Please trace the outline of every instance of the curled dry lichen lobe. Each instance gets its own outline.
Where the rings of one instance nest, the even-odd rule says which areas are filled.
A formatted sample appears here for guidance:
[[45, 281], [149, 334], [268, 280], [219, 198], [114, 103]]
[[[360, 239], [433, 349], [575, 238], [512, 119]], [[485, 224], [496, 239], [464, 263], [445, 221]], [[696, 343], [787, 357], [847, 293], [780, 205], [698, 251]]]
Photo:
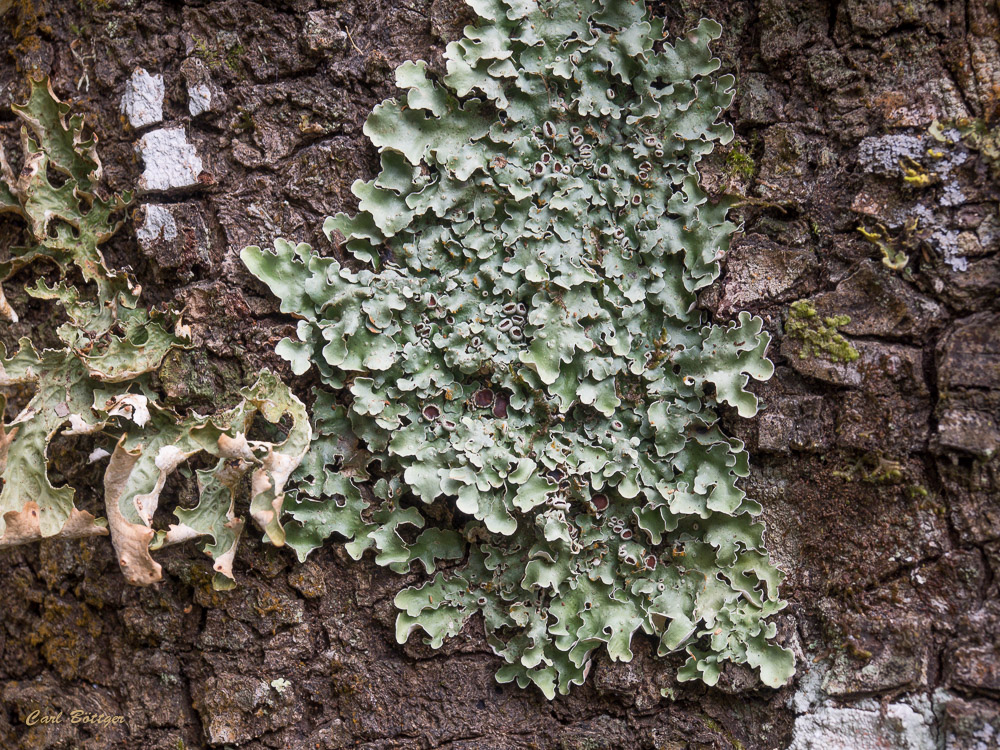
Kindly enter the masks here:
[[[315, 442], [296, 476], [299, 494], [289, 506], [288, 541], [304, 557], [334, 531], [346, 537], [352, 556], [374, 547], [377, 562], [402, 574], [417, 560], [432, 574], [441, 558], [464, 562], [397, 596], [399, 641], [422, 629], [435, 648], [480, 612], [492, 647], [505, 661], [497, 679], [539, 686], [549, 697], [583, 681], [598, 646], [616, 660], [630, 660], [632, 635], [640, 629], [659, 638], [661, 655], [684, 648], [690, 656], [679, 677], [715, 683], [723, 660], [750, 663], [769, 685], [781, 685], [792, 672], [792, 653], [771, 643], [781, 575], [767, 559], [757, 504], [735, 485], [748, 470], [744, 444], [720, 432], [715, 409], [725, 403], [750, 418], [758, 408], [745, 383], [772, 375], [761, 321], [743, 312], [730, 327], [711, 325], [695, 307], [696, 292], [716, 280], [734, 226], [726, 220], [727, 202], [712, 203], [699, 187], [697, 163], [733, 132], [717, 118], [732, 99], [732, 77], [714, 77], [719, 64], [707, 47], [722, 29], [706, 20], [685, 39], [656, 52], [664, 28], [635, 1], [474, 0], [478, 21], [447, 49], [447, 76], [432, 78], [423, 62], [402, 64], [396, 75], [405, 96], [376, 107], [364, 130], [380, 150], [382, 170], [374, 181], [354, 183], [361, 211], [327, 219], [328, 235], [343, 234], [350, 265], [278, 239], [274, 253], [247, 247], [242, 258], [281, 300], [281, 310], [299, 317], [298, 337], [278, 346], [297, 374], [316, 366], [324, 383], [314, 406]], [[442, 504], [460, 512], [458, 528], [428, 526], [428, 519], [455, 515], [424, 510]], [[374, 461], [385, 471], [371, 502], [359, 491]]]
[[[0, 548], [45, 539], [105, 535], [110, 532], [126, 580], [143, 586], [160, 580], [163, 572], [150, 553], [151, 548], [195, 538], [215, 562], [216, 584], [228, 587], [233, 579], [232, 560], [244, 522], [235, 515], [236, 470], [253, 475], [251, 513], [274, 544], [283, 544], [280, 516], [285, 481], [308, 447], [310, 428], [303, 404], [271, 373], [262, 371], [255, 385], [240, 392], [241, 400], [235, 408], [213, 417], [182, 416], [160, 403], [150, 376], [169, 354], [188, 345], [186, 328], [174, 312], [149, 309], [140, 303], [140, 290], [128, 273], [107, 268], [100, 248], [121, 226], [116, 218], [132, 199], [127, 193], [104, 199], [96, 189], [102, 173], [94, 138], [84, 138], [82, 118], [69, 116], [69, 107], [57, 99], [46, 79], [33, 80], [28, 103], [12, 108], [22, 122], [22, 170], [15, 176], [0, 144], [0, 212], [17, 215], [27, 227], [28, 244], [11, 249], [11, 259], [0, 264], [0, 281], [43, 258], [58, 267], [58, 278], [51, 287], [44, 278], [25, 290], [30, 296], [60, 304], [68, 320], [54, 331], [61, 347], [38, 352], [29, 339], [21, 338], [18, 351], [10, 358], [0, 344], [0, 387], [28, 387], [33, 394], [29, 403], [9, 424], [2, 421], [5, 398], [0, 396]], [[107, 522], [75, 507], [73, 487], [52, 485], [47, 464], [49, 442], [56, 436], [90, 435], [100, 448], [91, 455], [92, 462], [110, 457], [104, 483]], [[167, 477], [189, 458], [204, 453], [218, 460], [214, 468], [198, 472], [200, 503], [196, 508], [177, 510], [178, 522], [165, 531], [154, 530], [152, 521]], [[276, 424], [287, 414], [293, 420], [287, 439], [280, 443], [247, 442], [245, 434], [257, 414]], [[235, 463], [224, 447], [227, 440], [240, 443], [245, 450]], [[16, 314], [0, 295], [0, 315], [16, 321]], [[81, 288], [69, 282], [74, 271], [84, 280]]]

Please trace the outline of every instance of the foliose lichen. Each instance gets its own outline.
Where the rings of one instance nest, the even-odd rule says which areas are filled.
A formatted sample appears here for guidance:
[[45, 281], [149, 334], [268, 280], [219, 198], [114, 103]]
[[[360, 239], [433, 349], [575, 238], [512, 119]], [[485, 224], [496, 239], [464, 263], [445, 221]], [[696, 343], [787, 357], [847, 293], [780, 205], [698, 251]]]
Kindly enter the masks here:
[[[94, 138], [84, 138], [82, 117], [67, 117], [69, 108], [55, 97], [47, 80], [33, 80], [29, 102], [12, 108], [22, 123], [22, 169], [15, 175], [0, 145], [0, 212], [20, 216], [27, 228], [28, 244], [10, 249], [10, 259], [0, 263], [0, 282], [28, 265], [46, 261], [55, 266], [59, 279], [50, 287], [43, 277], [26, 290], [30, 296], [60, 305], [66, 321], [55, 330], [62, 347], [37, 351], [29, 338], [21, 338], [17, 353], [9, 357], [0, 343], [0, 387], [31, 388], [32, 398], [11, 422], [4, 422], [5, 394], [0, 389], [0, 548], [45, 539], [111, 535], [124, 574], [131, 584], [150, 584], [163, 575], [149, 550], [195, 538], [214, 561], [217, 587], [227, 587], [233, 580], [232, 561], [245, 522], [234, 514], [234, 499], [242, 477], [249, 473], [252, 479], [251, 515], [273, 543], [284, 543], [280, 519], [284, 483], [309, 445], [311, 430], [304, 405], [271, 373], [264, 371], [234, 409], [215, 416], [183, 415], [160, 405], [150, 377], [169, 352], [188, 345], [188, 332], [176, 313], [140, 306], [140, 290], [128, 273], [107, 268], [100, 248], [121, 226], [115, 218], [131, 201], [130, 194], [104, 196], [98, 188], [102, 170]], [[76, 507], [73, 487], [52, 485], [47, 466], [47, 448], [56, 435], [91, 437], [96, 444], [90, 461], [109, 459], [104, 481], [107, 520]], [[176, 509], [177, 523], [162, 531], [151, 523], [168, 476], [192, 457], [203, 453], [216, 459], [211, 468], [196, 471], [201, 503], [194, 509]], [[248, 441], [246, 435], [256, 415], [276, 424], [287, 414], [293, 422], [286, 439], [279, 443]], [[16, 323], [17, 315], [0, 292], [0, 315]], [[80, 289], [69, 281], [74, 272], [85, 282]]]
[[821, 317], [809, 300], [798, 300], [790, 306], [788, 317], [785, 323], [785, 332], [787, 336], [799, 342], [799, 357], [803, 359], [814, 357], [821, 357], [833, 362], [852, 362], [859, 358], [859, 353], [838, 331], [839, 327], [849, 324], [851, 319], [845, 315]]
[[[889, 230], [881, 223], [877, 224], [875, 228], [870, 230], [863, 226], [858, 226], [858, 232], [867, 240], [878, 247], [882, 254], [882, 264], [893, 271], [904, 271], [910, 260], [909, 256], [901, 247], [916, 230], [919, 224], [917, 217], [912, 217], [907, 222], [900, 237], [894, 240]], [[842, 323], [846, 324], [849, 320]]]
[[714, 77], [719, 64], [708, 48], [722, 28], [708, 20], [672, 46], [641, 3], [619, 0], [469, 0], [478, 20], [446, 49], [447, 75], [433, 76], [423, 62], [406, 62], [395, 73], [404, 98], [382, 103], [363, 129], [381, 153], [381, 172], [373, 181], [354, 183], [361, 210], [326, 220], [328, 237], [341, 233], [352, 259], [342, 262], [280, 239], [272, 252], [250, 246], [241, 257], [299, 321], [297, 340], [284, 339], [278, 349], [298, 374], [316, 367], [323, 382], [314, 407], [315, 442], [296, 474], [286, 538], [302, 559], [336, 531], [356, 559], [372, 548], [377, 562], [403, 574], [418, 560], [431, 578], [398, 594], [397, 639], [402, 642], [421, 629], [435, 648], [480, 613], [492, 649], [505, 660], [497, 680], [537, 685], [548, 697], [583, 682], [599, 647], [616, 660], [629, 661], [632, 636], [640, 630], [659, 639], [659, 653], [688, 652], [678, 678], [716, 683], [724, 660], [753, 665], [767, 685], [781, 686], [794, 670], [792, 653], [772, 643], [782, 575], [769, 560], [757, 516], [762, 509], [735, 484], [749, 472], [745, 446], [719, 430], [717, 409], [724, 404], [751, 418], [759, 406], [745, 384], [772, 376], [761, 320], [743, 312], [731, 326], [711, 325], [696, 307], [696, 292], [715, 281], [734, 226], [726, 220], [728, 202], [713, 203], [699, 187], [698, 161], [734, 134], [718, 117], [732, 100], [732, 76]]

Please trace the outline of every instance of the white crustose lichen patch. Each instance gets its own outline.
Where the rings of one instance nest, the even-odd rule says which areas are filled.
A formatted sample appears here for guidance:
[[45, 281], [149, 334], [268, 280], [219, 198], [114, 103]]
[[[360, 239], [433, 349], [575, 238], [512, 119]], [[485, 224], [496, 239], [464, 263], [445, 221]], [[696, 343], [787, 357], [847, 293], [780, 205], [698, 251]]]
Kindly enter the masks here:
[[125, 90], [121, 103], [121, 110], [128, 120], [132, 127], [138, 129], [161, 122], [163, 118], [163, 103], [165, 92], [163, 75], [152, 75], [142, 68], [137, 68], [125, 86]]
[[144, 170], [139, 182], [140, 192], [160, 192], [191, 187], [199, 184], [199, 178], [204, 170], [203, 163], [194, 146], [189, 142], [183, 125], [159, 129], [145, 134], [136, 145], [136, 150], [144, 164]]

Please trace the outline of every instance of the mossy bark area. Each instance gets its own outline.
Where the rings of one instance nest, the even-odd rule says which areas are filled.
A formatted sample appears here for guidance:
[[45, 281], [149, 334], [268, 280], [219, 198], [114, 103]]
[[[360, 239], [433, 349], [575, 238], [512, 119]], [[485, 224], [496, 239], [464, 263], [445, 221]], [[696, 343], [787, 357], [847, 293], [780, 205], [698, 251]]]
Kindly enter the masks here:
[[[767, 408], [753, 423], [728, 425], [753, 451], [748, 491], [764, 504], [771, 552], [788, 573], [779, 639], [799, 653], [800, 674], [783, 691], [762, 690], [750, 673], [731, 668], [714, 690], [674, 682], [678, 659], [656, 659], [652, 641], [637, 636], [629, 665], [599, 659], [586, 685], [555, 701], [493, 681], [496, 662], [475, 625], [440, 651], [394, 644], [392, 596], [408, 579], [351, 559], [334, 543], [300, 566], [290, 553], [247, 540], [236, 561], [239, 589], [213, 593], [208, 562], [189, 546], [162, 553], [167, 580], [153, 589], [126, 588], [107, 542], [59, 542], [0, 552], [0, 745], [13, 748], [388, 747], [742, 748], [827, 747], [846, 732], [873, 731], [888, 747], [975, 747], [976, 737], [1000, 737], [1000, 611], [996, 573], [1000, 564], [1000, 229], [996, 169], [990, 149], [929, 137], [933, 122], [996, 121], [1000, 112], [1000, 12], [995, 1], [689, 2], [651, 3], [677, 35], [706, 15], [726, 26], [718, 53], [740, 84], [731, 119], [740, 138], [706, 166], [707, 185], [746, 197], [736, 214], [745, 222], [722, 279], [701, 300], [721, 322], [745, 308], [766, 318], [778, 374], [758, 391]], [[0, 48], [0, 138], [16, 138], [9, 105], [24, 98], [26, 71], [39, 68], [98, 132], [108, 185], [127, 190], [141, 177], [133, 146], [143, 134], [124, 128], [118, 105], [135, 66], [165, 78], [164, 125], [182, 125], [205, 166], [197, 185], [139, 199], [170, 212], [176, 230], [140, 243], [135, 228], [149, 222], [143, 208], [110, 245], [108, 264], [133, 268], [149, 299], [184, 306], [199, 348], [166, 363], [160, 379], [169, 399], [203, 410], [224, 401], [266, 364], [287, 373], [272, 348], [294, 325], [238, 261], [240, 248], [281, 234], [337, 253], [319, 234], [323, 216], [355, 207], [350, 184], [373, 176], [378, 160], [360, 130], [371, 107], [393, 92], [392, 69], [406, 59], [425, 59], [440, 69], [442, 49], [467, 19], [459, 0], [191, 4], [1, 0]], [[821, 319], [849, 317], [837, 330], [859, 356], [848, 361], [802, 356], [784, 329], [792, 302], [806, 299]], [[84, 465], [79, 444], [55, 444], [53, 464], [98, 509], [100, 469]], [[23, 323], [0, 327], [6, 345], [48, 321], [49, 309], [19, 292], [17, 276], [5, 288]], [[882, 225], [886, 242], [910, 258], [902, 272], [885, 267], [882, 250], [857, 230]], [[70, 723], [72, 710], [125, 716], [125, 725], [102, 727]], [[191, 117], [189, 88], [209, 90], [209, 110]], [[0, 220], [0, 252], [18, 241], [18, 227]], [[62, 724], [25, 724], [34, 710], [65, 716]], [[191, 502], [194, 489], [178, 476], [167, 492]], [[301, 394], [312, 384], [307, 378], [292, 381]]]

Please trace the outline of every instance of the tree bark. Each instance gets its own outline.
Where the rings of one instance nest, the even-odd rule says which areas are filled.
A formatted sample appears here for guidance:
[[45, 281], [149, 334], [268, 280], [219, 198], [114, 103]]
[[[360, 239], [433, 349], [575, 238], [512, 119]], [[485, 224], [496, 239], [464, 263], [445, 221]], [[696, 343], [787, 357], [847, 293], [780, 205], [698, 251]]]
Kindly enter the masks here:
[[[408, 581], [371, 561], [353, 562], [334, 540], [302, 565], [288, 552], [246, 538], [236, 559], [237, 590], [213, 593], [209, 566], [191, 545], [160, 553], [166, 580], [146, 590], [125, 586], [107, 540], [61, 541], [0, 552], [0, 746], [7, 748], [723, 748], [1000, 747], [1000, 212], [1000, 7], [995, 0], [657, 0], [647, 3], [676, 37], [707, 15], [725, 26], [716, 51], [739, 86], [729, 117], [739, 137], [705, 164], [705, 185], [742, 198], [733, 215], [743, 222], [721, 278], [700, 301], [721, 322], [746, 309], [765, 318], [776, 377], [756, 389], [766, 407], [754, 421], [726, 423], [750, 448], [752, 473], [744, 487], [763, 504], [770, 551], [787, 574], [778, 640], [798, 653], [798, 675], [782, 690], [763, 689], [749, 670], [728, 668], [715, 689], [676, 683], [677, 658], [657, 659], [653, 640], [637, 635], [631, 664], [599, 658], [586, 684], [555, 700], [493, 680], [497, 663], [475, 623], [441, 649], [395, 644], [393, 595]], [[168, 359], [158, 376], [169, 400], [204, 412], [219, 408], [264, 365], [277, 370], [303, 395], [314, 382], [292, 376], [273, 348], [295, 325], [238, 260], [241, 248], [283, 236], [335, 253], [320, 231], [324, 216], [357, 207], [349, 186], [375, 174], [377, 155], [360, 130], [373, 105], [394, 94], [394, 67], [421, 58], [441, 70], [443, 49], [470, 18], [461, 0], [204, 0], [0, 0], [0, 139], [17, 137], [10, 105], [25, 98], [27, 72], [40, 69], [97, 133], [108, 187], [132, 190], [143, 172], [134, 147], [144, 132], [127, 128], [119, 109], [126, 82], [138, 66], [165, 79], [164, 125], [183, 127], [205, 168], [196, 185], [146, 195], [107, 251], [110, 266], [132, 268], [149, 301], [183, 307], [198, 347]], [[96, 513], [101, 480], [72, 444], [53, 446], [52, 463]], [[23, 322], [0, 327], [7, 348], [50, 318], [47, 306], [22, 294], [16, 278], [4, 287]], [[136, 237], [152, 207], [169, 213], [177, 232], [154, 240]], [[72, 710], [125, 717], [118, 725], [72, 724]], [[0, 259], [21, 228], [0, 218]], [[183, 503], [194, 489], [178, 477], [166, 490]], [[35, 710], [64, 717], [62, 723], [27, 725]], [[192, 117], [191, 100], [207, 91], [207, 110]]]

